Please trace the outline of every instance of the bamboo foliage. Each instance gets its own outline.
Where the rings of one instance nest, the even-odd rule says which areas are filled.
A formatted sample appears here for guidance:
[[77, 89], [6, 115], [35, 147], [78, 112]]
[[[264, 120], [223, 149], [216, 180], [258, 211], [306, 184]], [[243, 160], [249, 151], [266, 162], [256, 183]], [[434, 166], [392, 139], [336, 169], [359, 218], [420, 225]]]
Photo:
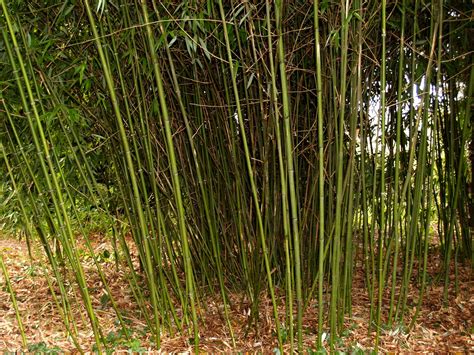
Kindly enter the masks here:
[[[198, 351], [203, 310], [209, 293], [219, 293], [228, 336], [236, 343], [230, 293], [242, 294], [250, 303], [249, 327], [259, 326], [259, 304], [268, 295], [272, 303], [276, 346], [289, 342], [291, 351], [304, 351], [304, 315], [309, 307], [318, 307], [317, 348], [334, 349], [346, 317], [351, 317], [353, 279], [362, 274], [370, 301], [370, 321], [377, 349], [382, 325], [414, 325], [425, 294], [430, 245], [435, 245], [443, 263], [441, 272], [447, 301], [450, 278], [460, 261], [473, 262], [472, 234], [472, 153], [466, 148], [472, 141], [470, 116], [474, 83], [468, 5], [452, 1], [313, 1], [240, 2], [223, 0], [182, 2], [132, 1], [128, 3], [86, 0], [72, 4], [49, 0], [47, 5], [1, 1], [0, 80], [2, 84], [0, 120], [3, 184], [16, 193], [9, 206], [19, 215], [31, 245], [41, 245], [61, 291], [57, 303], [72, 340], [78, 337], [65, 285], [71, 276], [79, 288], [99, 350], [105, 343], [91, 301], [74, 234], [83, 234], [89, 251], [94, 253], [88, 237], [92, 218], [101, 218], [110, 230], [117, 267], [127, 270], [129, 286], [158, 347], [163, 333], [189, 332]], [[415, 315], [407, 309], [408, 292], [413, 281], [420, 289]], [[109, 289], [100, 262], [94, 263], [105, 289]], [[130, 249], [137, 248], [140, 267], [135, 268]], [[117, 317], [125, 328], [120, 311], [112, 299]], [[62, 266], [73, 271], [63, 275]]]

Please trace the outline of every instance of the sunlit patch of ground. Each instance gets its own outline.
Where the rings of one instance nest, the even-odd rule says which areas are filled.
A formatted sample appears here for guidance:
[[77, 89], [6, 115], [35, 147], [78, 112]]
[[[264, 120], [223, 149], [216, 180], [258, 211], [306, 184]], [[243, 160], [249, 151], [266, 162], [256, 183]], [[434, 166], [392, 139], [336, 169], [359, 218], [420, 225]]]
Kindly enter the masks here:
[[[448, 306], [443, 308], [443, 288], [441, 284], [433, 282], [428, 285], [422, 308], [416, 324], [410, 334], [402, 327], [394, 326], [390, 329], [381, 330], [380, 348], [381, 352], [474, 352], [474, 284], [470, 266], [458, 266], [459, 288], [456, 296], [454, 278], [451, 283]], [[72, 351], [76, 349], [72, 339], [68, 337], [62, 320], [61, 309], [55, 302], [52, 291], [59, 296], [56, 283], [48, 266], [41, 262], [44, 258], [38, 251], [34, 252], [35, 261], [29, 260], [25, 241], [2, 238], [0, 242], [0, 251], [3, 255], [17, 299], [30, 350], [43, 350]], [[104, 289], [93, 262], [82, 242], [78, 242], [93, 304], [105, 337], [109, 342], [111, 350], [125, 349], [154, 351], [153, 341], [128, 284], [128, 280], [121, 267], [117, 272], [113, 258], [108, 256], [111, 251], [110, 243], [99, 235], [93, 238], [93, 249], [105, 257], [100, 262], [111, 290], [112, 296], [125, 319], [126, 325], [131, 334], [128, 339], [121, 333], [114, 310]], [[276, 339], [271, 301], [263, 295], [260, 303], [258, 327], [247, 328], [250, 311], [249, 302], [242, 294], [231, 294], [230, 316], [236, 342], [234, 347], [225, 321], [220, 297], [208, 296], [200, 301], [200, 324], [201, 350], [209, 352], [226, 352], [247, 351], [268, 353], [276, 349]], [[374, 349], [375, 331], [368, 332], [369, 310], [369, 301], [362, 271], [358, 269], [355, 273], [352, 294], [353, 299], [352, 316], [345, 319], [346, 330], [338, 339], [338, 349], [349, 351]], [[21, 337], [10, 298], [5, 286], [4, 277], [0, 272], [0, 350], [16, 351], [21, 349]], [[76, 321], [78, 341], [84, 351], [92, 351], [94, 342], [90, 325], [76, 286], [66, 283], [71, 302], [71, 316]], [[317, 303], [312, 301], [304, 315], [303, 328], [304, 349], [315, 349], [317, 325]], [[162, 334], [161, 351], [168, 352], [193, 351], [192, 335]], [[440, 269], [439, 258], [431, 257], [428, 272], [430, 279], [434, 280]], [[416, 287], [411, 286], [407, 305], [413, 314], [419, 291]], [[390, 294], [388, 287], [384, 295], [384, 306], [389, 304]], [[283, 320], [285, 309], [281, 298], [279, 312]], [[136, 252], [132, 247], [132, 255], [137, 266]], [[289, 353], [290, 347], [286, 343], [284, 350]]]

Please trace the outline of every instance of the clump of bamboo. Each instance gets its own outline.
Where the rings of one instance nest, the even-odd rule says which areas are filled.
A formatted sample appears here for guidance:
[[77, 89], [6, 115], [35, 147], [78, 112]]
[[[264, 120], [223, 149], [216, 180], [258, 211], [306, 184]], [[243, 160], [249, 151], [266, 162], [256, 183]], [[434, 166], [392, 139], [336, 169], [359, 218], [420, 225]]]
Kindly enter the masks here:
[[[376, 349], [382, 325], [414, 324], [425, 292], [429, 248], [434, 227], [438, 233], [446, 301], [451, 277], [461, 259], [473, 261], [471, 229], [474, 208], [468, 192], [472, 190], [472, 155], [465, 147], [471, 143], [470, 118], [474, 78], [467, 28], [470, 15], [464, 5], [440, 1], [429, 4], [386, 1], [243, 2], [164, 2], [137, 0], [123, 6], [101, 0], [96, 4], [86, 0], [75, 5], [51, 1], [51, 6], [1, 2], [2, 49], [0, 135], [5, 163], [0, 169], [16, 195], [14, 203], [29, 237], [40, 242], [60, 289], [58, 304], [69, 334], [75, 341], [77, 332], [64, 284], [68, 276], [60, 272], [63, 266], [70, 269], [83, 299], [99, 350], [105, 342], [91, 300], [77, 248], [75, 232], [84, 234], [88, 250], [94, 251], [87, 237], [89, 215], [99, 213], [110, 227], [119, 269], [125, 267], [133, 294], [159, 349], [162, 331], [189, 333], [199, 350], [201, 315], [207, 293], [219, 292], [228, 335], [235, 342], [229, 292], [243, 293], [251, 302], [250, 326], [257, 326], [262, 292], [272, 299], [276, 344], [283, 350], [285, 330], [292, 350], [304, 351], [303, 313], [314, 298], [318, 307], [317, 348], [335, 349], [336, 341], [352, 311], [352, 282], [355, 272], [363, 272], [370, 303], [370, 325], [376, 333]], [[407, 319], [407, 295], [415, 266], [423, 268], [417, 281], [420, 291], [415, 317]], [[129, 233], [139, 253], [140, 268], [135, 269], [125, 233]], [[101, 265], [94, 262], [104, 286], [108, 287]], [[118, 318], [124, 327], [120, 310], [112, 300]], [[95, 210], [84, 218], [83, 209]]]

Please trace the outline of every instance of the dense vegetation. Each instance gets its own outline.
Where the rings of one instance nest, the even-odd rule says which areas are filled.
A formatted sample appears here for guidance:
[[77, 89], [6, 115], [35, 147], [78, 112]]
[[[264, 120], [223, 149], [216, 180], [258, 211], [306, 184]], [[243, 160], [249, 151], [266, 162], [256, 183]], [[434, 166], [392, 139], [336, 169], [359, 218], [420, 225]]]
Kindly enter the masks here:
[[[431, 245], [442, 257], [439, 281], [444, 283], [445, 298], [458, 262], [474, 263], [471, 229], [474, 225], [473, 174], [474, 153], [470, 118], [474, 85], [472, 10], [470, 1], [385, 1], [196, 1], [0, 1], [0, 95], [1, 189], [0, 222], [10, 233], [21, 231], [29, 242], [39, 240], [59, 286], [64, 321], [71, 338], [75, 339], [74, 319], [69, 318], [66, 282], [77, 283], [99, 348], [103, 337], [97, 322], [77, 250], [76, 237], [98, 232], [109, 235], [114, 244], [117, 266], [128, 270], [131, 289], [159, 348], [161, 331], [192, 329], [195, 345], [199, 345], [199, 311], [196, 305], [213, 292], [221, 293], [222, 311], [232, 337], [232, 325], [228, 318], [228, 292], [243, 292], [252, 302], [252, 323], [257, 326], [260, 295], [265, 292], [272, 298], [278, 343], [283, 344], [283, 327], [295, 349], [302, 350], [302, 316], [310, 300], [317, 298], [319, 320], [317, 349], [328, 331], [331, 345], [343, 328], [344, 315], [351, 314], [351, 284], [356, 267], [363, 267], [370, 300], [370, 323], [376, 331], [375, 349], [382, 324], [413, 326], [417, 315], [406, 319], [408, 285], [413, 282], [419, 286], [418, 310], [424, 298], [427, 259]], [[140, 268], [133, 266], [125, 236], [130, 233], [139, 252]], [[279, 294], [284, 294], [286, 313], [279, 314]], [[75, 275], [68, 281], [63, 266]], [[178, 305], [185, 311], [181, 319], [176, 312]], [[389, 304], [381, 295], [388, 288]], [[96, 271], [104, 275], [99, 262]]]

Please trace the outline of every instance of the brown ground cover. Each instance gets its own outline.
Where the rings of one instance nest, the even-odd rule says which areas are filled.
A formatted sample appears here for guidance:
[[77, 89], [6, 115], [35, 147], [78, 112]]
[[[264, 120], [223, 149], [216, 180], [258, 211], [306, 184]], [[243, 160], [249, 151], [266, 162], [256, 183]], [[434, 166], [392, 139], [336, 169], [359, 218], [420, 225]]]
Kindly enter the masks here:
[[[380, 352], [449, 352], [474, 353], [474, 284], [471, 267], [467, 266], [458, 266], [459, 284], [457, 295], [452, 278], [448, 306], [443, 307], [443, 286], [435, 282], [428, 285], [419, 318], [411, 333], [396, 327], [390, 330], [381, 330]], [[43, 266], [37, 254], [33, 262], [29, 260], [25, 242], [3, 237], [0, 241], [0, 251], [3, 255], [18, 302], [30, 350], [54, 349], [58, 351], [75, 351], [74, 345], [66, 333], [62, 318], [48, 284], [48, 277], [55, 287], [48, 268]], [[207, 352], [272, 352], [276, 345], [271, 304], [270, 300], [263, 295], [259, 312], [259, 327], [247, 328], [249, 309], [246, 298], [239, 294], [230, 294], [232, 305], [230, 312], [237, 345], [233, 346], [222, 313], [222, 302], [216, 297], [208, 296], [201, 302], [200, 315], [202, 323], [200, 327], [201, 349]], [[117, 271], [112, 261], [104, 261], [104, 270], [115, 300], [126, 318], [127, 326], [133, 332], [130, 340], [121, 337], [114, 310], [107, 301], [101, 282], [90, 257], [84, 252], [83, 261], [94, 305], [105, 336], [109, 339], [112, 350], [131, 350], [155, 351], [151, 345], [151, 339], [132, 294], [129, 290], [127, 278], [122, 271]], [[346, 330], [338, 342], [338, 349], [348, 351], [359, 350], [368, 351], [374, 348], [374, 332], [368, 334], [369, 303], [363, 275], [360, 270], [356, 272], [352, 291], [353, 301], [352, 316], [346, 318]], [[0, 272], [0, 351], [17, 351], [21, 349], [21, 337], [9, 295], [4, 286], [4, 276]], [[85, 351], [93, 350], [93, 337], [85, 311], [74, 287], [70, 284], [71, 311], [77, 323], [80, 344]], [[178, 334], [163, 334], [160, 352], [184, 352], [194, 350], [189, 336]], [[315, 349], [317, 322], [316, 302], [308, 307], [303, 323], [305, 349]], [[440, 269], [439, 259], [433, 255], [430, 260], [428, 273], [431, 280], [435, 278]], [[94, 250], [99, 253], [110, 249], [110, 244], [98, 235], [93, 241]], [[419, 290], [412, 285], [408, 302], [413, 314]], [[384, 304], [388, 304], [390, 292], [385, 292]], [[286, 345], [284, 351], [289, 353], [290, 347]], [[284, 314], [283, 305], [280, 313]]]

